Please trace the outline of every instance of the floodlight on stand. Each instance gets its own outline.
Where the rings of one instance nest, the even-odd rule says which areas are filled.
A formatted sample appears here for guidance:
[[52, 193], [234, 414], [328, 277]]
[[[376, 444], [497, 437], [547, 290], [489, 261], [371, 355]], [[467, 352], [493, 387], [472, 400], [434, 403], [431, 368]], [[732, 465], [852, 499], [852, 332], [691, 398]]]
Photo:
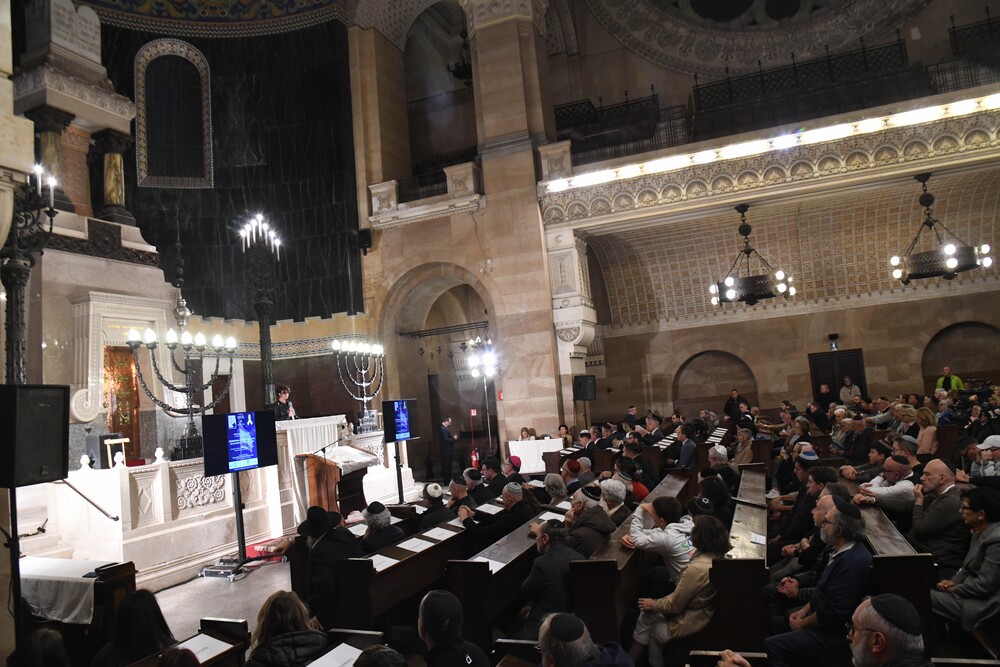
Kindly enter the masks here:
[[[922, 192], [918, 201], [924, 209], [925, 217], [915, 237], [904, 254], [890, 257], [891, 277], [906, 286], [914, 279], [941, 277], [947, 280], [953, 280], [959, 273], [978, 268], [990, 268], [994, 260], [989, 255], [991, 248], [988, 244], [970, 245], [965, 242], [932, 215], [932, 207], [936, 198], [927, 190], [927, 182], [932, 174], [924, 172], [913, 177], [922, 184]], [[925, 228], [931, 230], [937, 241], [937, 248], [920, 252], [915, 251], [921, 235]], [[939, 229], [943, 229], [953, 240], [946, 241]]]
[[[734, 208], [742, 218], [737, 232], [743, 237], [744, 247], [740, 249], [729, 271], [722, 280], [709, 286], [710, 300], [713, 306], [728, 303], [742, 302], [752, 306], [757, 304], [759, 300], [780, 296], [785, 298], [796, 295], [796, 289], [792, 284], [794, 278], [781, 269], [775, 270], [756, 249], [750, 246], [749, 239], [752, 228], [746, 221], [746, 214], [749, 208], [749, 204], [740, 204]], [[752, 257], [756, 257], [759, 264], [766, 271], [756, 275], [751, 265]]]

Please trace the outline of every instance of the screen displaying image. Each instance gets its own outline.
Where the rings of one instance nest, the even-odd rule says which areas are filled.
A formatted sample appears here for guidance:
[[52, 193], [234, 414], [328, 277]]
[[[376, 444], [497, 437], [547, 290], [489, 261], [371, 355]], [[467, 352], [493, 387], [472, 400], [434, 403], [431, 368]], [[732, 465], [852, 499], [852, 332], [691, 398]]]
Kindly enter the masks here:
[[404, 400], [393, 401], [393, 409], [395, 425], [396, 440], [406, 440], [410, 439], [410, 415], [408, 402]]
[[229, 471], [235, 471], [250, 468], [256, 468], [258, 464], [258, 456], [256, 426], [254, 413], [237, 413], [228, 415], [227, 430], [228, 453]]

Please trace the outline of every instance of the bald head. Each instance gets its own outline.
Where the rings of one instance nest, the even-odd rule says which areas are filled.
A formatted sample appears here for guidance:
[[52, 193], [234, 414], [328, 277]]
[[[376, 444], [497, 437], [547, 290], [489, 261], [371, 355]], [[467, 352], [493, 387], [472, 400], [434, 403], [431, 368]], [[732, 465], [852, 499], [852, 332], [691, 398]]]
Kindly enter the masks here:
[[912, 466], [906, 458], [899, 456], [893, 456], [885, 460], [883, 477], [888, 481], [895, 482], [905, 478], [911, 474], [912, 470]]
[[933, 459], [926, 464], [921, 479], [922, 490], [924, 494], [936, 495], [944, 492], [954, 484], [956, 480], [955, 474], [952, 470], [945, 462], [940, 459]]

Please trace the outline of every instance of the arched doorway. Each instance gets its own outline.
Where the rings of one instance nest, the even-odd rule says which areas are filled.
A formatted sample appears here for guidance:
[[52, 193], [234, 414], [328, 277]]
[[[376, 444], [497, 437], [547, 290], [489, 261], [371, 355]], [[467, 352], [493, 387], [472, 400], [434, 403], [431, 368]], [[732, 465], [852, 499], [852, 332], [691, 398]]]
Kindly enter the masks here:
[[709, 409], [722, 416], [722, 410], [732, 388], [738, 389], [741, 395], [753, 404], [757, 403], [757, 384], [752, 372], [747, 364], [733, 354], [717, 350], [708, 350], [692, 356], [681, 365], [674, 379], [674, 407], [689, 419], [696, 417], [701, 409]]
[[1000, 360], [995, 353], [1000, 347], [1000, 329], [990, 324], [979, 322], [962, 322], [946, 327], [933, 336], [924, 349], [921, 366], [921, 372], [925, 390], [929, 392], [934, 388], [937, 378], [941, 376], [943, 366], [950, 366], [955, 374], [968, 384], [971, 380], [986, 380], [993, 384], [1000, 382]]
[[462, 434], [455, 453], [455, 473], [467, 460], [472, 445], [484, 453], [487, 448], [487, 429], [492, 433], [494, 443], [499, 432], [496, 397], [492, 381], [470, 375], [469, 357], [476, 351], [468, 345], [468, 340], [498, 335], [491, 327], [492, 302], [482, 284], [461, 268], [449, 265], [426, 265], [413, 271], [398, 282], [383, 305], [380, 326], [383, 340], [387, 342], [387, 360], [395, 369], [389, 374], [382, 398], [416, 398], [418, 403], [417, 418], [422, 438], [409, 444], [409, 463], [417, 479], [438, 480], [443, 478], [437, 444], [439, 423], [445, 415], [453, 419], [452, 432]]

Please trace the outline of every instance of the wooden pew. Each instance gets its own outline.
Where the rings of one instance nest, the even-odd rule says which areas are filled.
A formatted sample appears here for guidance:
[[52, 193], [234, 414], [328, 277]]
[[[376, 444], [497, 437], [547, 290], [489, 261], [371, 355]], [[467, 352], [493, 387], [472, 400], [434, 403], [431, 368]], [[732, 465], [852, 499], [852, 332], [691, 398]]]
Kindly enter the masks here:
[[[687, 667], [716, 667], [720, 657], [721, 651], [712, 651], [696, 650], [690, 651], [686, 664]], [[766, 653], [756, 652], [742, 652], [741, 650], [740, 655], [746, 659], [752, 667], [767, 667], [768, 662]]]
[[[246, 653], [250, 646], [248, 626], [246, 620], [210, 619], [201, 619], [199, 633], [174, 644], [168, 648], [186, 648], [194, 652], [202, 665], [213, 667], [244, 667], [246, 660]], [[131, 664], [130, 667], [156, 667], [160, 662], [161, 651]]]
[[[477, 644], [487, 653], [491, 651], [492, 637], [492, 626], [497, 617], [520, 602], [520, 585], [527, 578], [537, 554], [534, 538], [528, 535], [529, 524], [540, 519], [536, 517], [467, 560], [448, 560], [446, 576], [449, 590], [456, 595], [464, 608], [463, 638]], [[502, 564], [495, 572], [491, 571], [492, 564], [486, 561]], [[555, 512], [547, 511], [539, 514], [548, 518]]]
[[447, 522], [430, 530], [444, 529], [453, 534], [440, 541], [426, 535], [429, 531], [419, 532], [407, 539], [420, 538], [435, 544], [420, 552], [409, 551], [397, 544], [385, 548], [372, 555], [386, 557], [399, 561], [377, 572], [371, 558], [343, 559], [336, 568], [337, 618], [349, 620], [352, 626], [365, 630], [375, 629], [376, 618], [432, 585], [444, 576], [446, 561], [463, 558], [468, 554], [469, 542], [464, 530]]
[[[607, 544], [599, 549], [589, 560], [572, 562], [570, 572], [573, 580], [586, 582], [590, 593], [585, 600], [576, 599], [574, 613], [585, 622], [595, 643], [618, 641], [619, 627], [626, 613], [634, 607], [637, 596], [636, 586], [638, 574], [642, 568], [645, 554], [637, 550], [628, 549], [621, 544], [621, 537], [628, 534], [631, 521], [628, 520], [612, 533]], [[692, 475], [691, 471], [670, 471], [650, 493], [644, 502], [650, 502], [659, 496], [675, 496], [683, 503], [688, 499], [688, 480]], [[590, 604], [591, 600], [601, 600], [602, 604]]]
[[765, 494], [766, 490], [766, 466], [762, 463], [751, 463], [740, 466], [741, 480], [736, 500], [741, 502], [759, 506], [766, 506]]

